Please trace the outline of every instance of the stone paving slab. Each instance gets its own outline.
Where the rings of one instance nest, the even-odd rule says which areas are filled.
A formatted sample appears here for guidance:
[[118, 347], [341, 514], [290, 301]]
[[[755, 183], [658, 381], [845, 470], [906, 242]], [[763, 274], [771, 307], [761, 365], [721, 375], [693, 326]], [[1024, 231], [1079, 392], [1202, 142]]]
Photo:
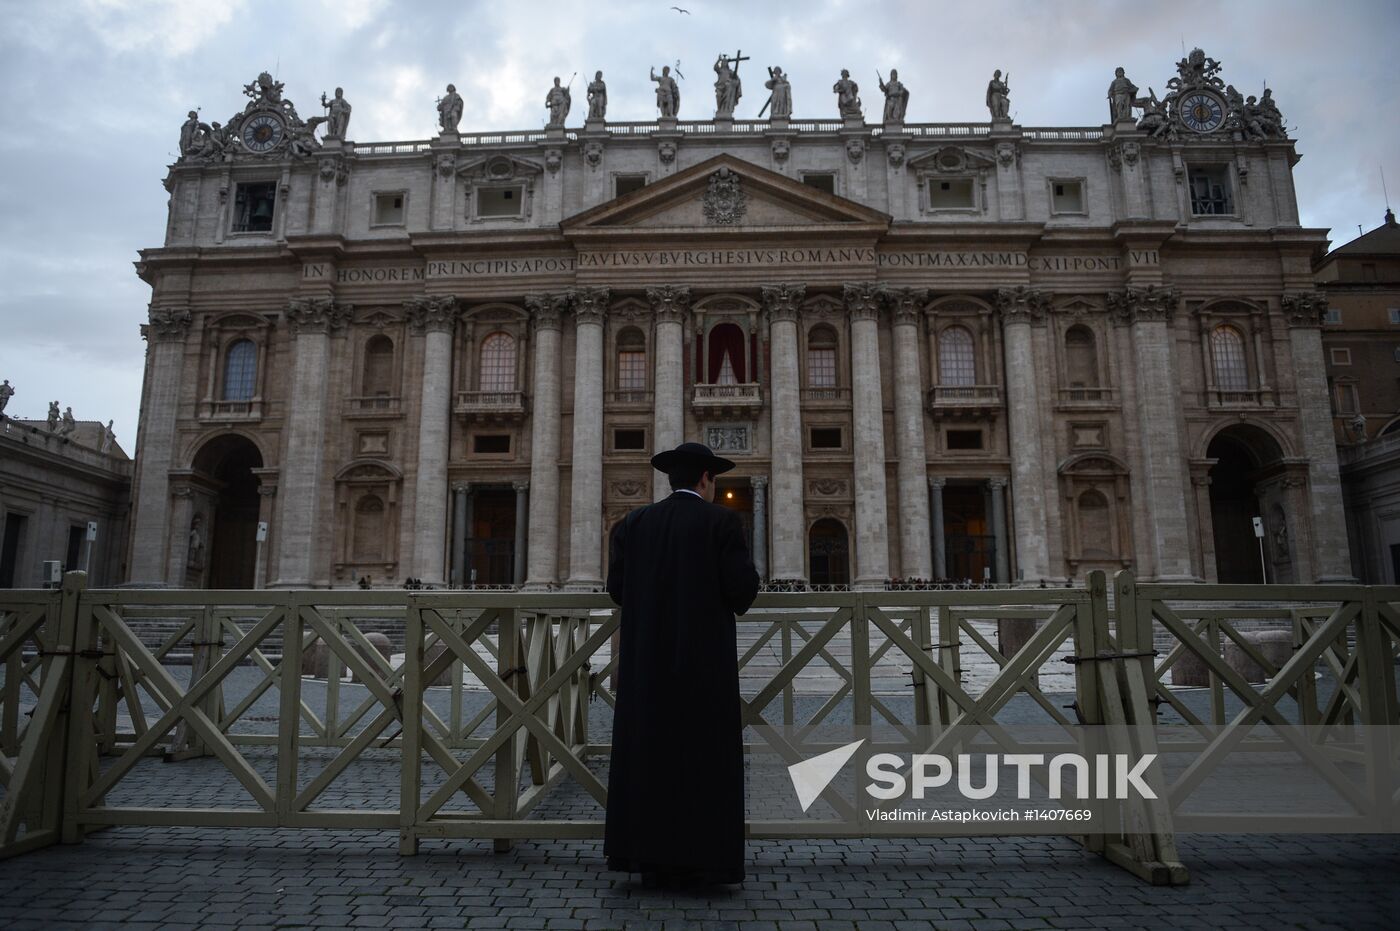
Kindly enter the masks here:
[[1205, 928], [1392, 929], [1400, 912], [1400, 836], [1180, 836], [1179, 842], [1193, 879], [1185, 888], [1153, 888], [1061, 837], [818, 841], [765, 841], [749, 843], [749, 881], [741, 887], [686, 891], [650, 890], [604, 866], [598, 841], [521, 842], [509, 853], [494, 854], [488, 841], [425, 841], [417, 857], [399, 857], [391, 832], [120, 827], [90, 835], [81, 845], [53, 847], [0, 863], [0, 929], [122, 928], [493, 928], [836, 929]]

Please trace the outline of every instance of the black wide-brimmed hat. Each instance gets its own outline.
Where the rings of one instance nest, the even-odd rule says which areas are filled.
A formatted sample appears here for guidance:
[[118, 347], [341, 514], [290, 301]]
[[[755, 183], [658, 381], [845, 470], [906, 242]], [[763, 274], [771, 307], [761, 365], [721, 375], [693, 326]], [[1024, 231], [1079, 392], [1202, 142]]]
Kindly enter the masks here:
[[732, 470], [735, 466], [734, 462], [718, 456], [706, 445], [695, 442], [684, 442], [675, 448], [658, 453], [651, 458], [651, 464], [659, 471], [668, 474], [687, 466], [694, 466], [716, 475]]

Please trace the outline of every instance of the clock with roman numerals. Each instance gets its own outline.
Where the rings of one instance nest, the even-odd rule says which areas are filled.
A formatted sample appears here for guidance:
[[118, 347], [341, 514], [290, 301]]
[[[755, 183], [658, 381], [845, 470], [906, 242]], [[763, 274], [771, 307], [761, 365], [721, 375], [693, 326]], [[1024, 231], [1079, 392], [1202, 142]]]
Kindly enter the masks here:
[[280, 118], [270, 113], [258, 113], [249, 119], [242, 127], [241, 138], [244, 145], [249, 151], [258, 154], [265, 154], [277, 148], [285, 136], [285, 126]]

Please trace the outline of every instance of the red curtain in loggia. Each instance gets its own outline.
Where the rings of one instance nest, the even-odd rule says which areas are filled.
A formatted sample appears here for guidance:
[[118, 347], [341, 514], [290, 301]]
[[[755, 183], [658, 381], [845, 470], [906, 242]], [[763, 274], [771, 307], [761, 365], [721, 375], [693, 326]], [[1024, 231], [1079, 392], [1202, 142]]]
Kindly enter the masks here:
[[744, 334], [740, 327], [732, 323], [722, 323], [715, 326], [708, 334], [707, 384], [717, 384], [724, 358], [728, 354], [737, 383], [743, 384], [747, 382], [745, 367]]

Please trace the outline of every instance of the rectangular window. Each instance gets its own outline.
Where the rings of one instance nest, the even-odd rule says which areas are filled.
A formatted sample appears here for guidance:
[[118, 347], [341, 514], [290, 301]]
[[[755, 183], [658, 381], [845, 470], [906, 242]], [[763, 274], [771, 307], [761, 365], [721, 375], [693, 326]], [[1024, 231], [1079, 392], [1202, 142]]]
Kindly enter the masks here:
[[811, 186], [828, 194], [835, 195], [835, 173], [814, 172], [802, 174], [802, 183]]
[[948, 430], [946, 434], [946, 446], [949, 451], [966, 450], [983, 450], [983, 434], [981, 430]]
[[646, 389], [646, 355], [644, 351], [623, 350], [618, 353], [618, 389], [622, 391], [640, 391]]
[[934, 179], [929, 182], [929, 206], [931, 210], [967, 210], [975, 207], [973, 180], [968, 178], [946, 180]]
[[233, 219], [233, 232], [271, 232], [276, 202], [276, 182], [271, 182], [239, 183], [236, 188]]
[[831, 348], [815, 348], [808, 351], [808, 379], [809, 387], [816, 388], [832, 388], [837, 387], [836, 350]]
[[1333, 383], [1333, 402], [1335, 414], [1343, 415], [1356, 414], [1359, 410], [1359, 398], [1354, 384], [1348, 383]]
[[642, 451], [646, 450], [645, 433], [644, 429], [616, 429], [614, 433], [614, 451]]
[[498, 455], [510, 453], [510, 434], [476, 434], [473, 439], [473, 450], [475, 454]]
[[523, 187], [519, 186], [482, 188], [477, 189], [477, 216], [483, 218], [495, 218], [518, 217], [522, 215], [523, 205]]
[[1341, 310], [1337, 308], [1329, 308], [1324, 312], [1323, 319], [1323, 324], [1338, 325], [1342, 323], [1342, 317]]
[[1191, 196], [1191, 210], [1193, 215], [1201, 216], [1218, 215], [1232, 215], [1234, 211], [1228, 169], [1224, 166], [1191, 166], [1189, 170], [1189, 181]]
[[1051, 214], [1081, 214], [1085, 213], [1084, 183], [1075, 179], [1074, 181], [1051, 181]]
[[810, 431], [810, 445], [812, 449], [840, 449], [842, 445], [842, 430], [838, 427], [813, 427]]
[[405, 208], [406, 196], [404, 192], [395, 192], [391, 193], [378, 193], [374, 195], [374, 225], [389, 226], [402, 226], [405, 221]]
[[1388, 315], [1389, 323], [1393, 325], [1400, 325], [1400, 308], [1394, 307], [1388, 309]]
[[615, 177], [615, 197], [621, 197], [639, 190], [645, 187], [647, 183], [646, 175], [620, 175]]
[[1349, 348], [1331, 348], [1330, 353], [1331, 363], [1336, 366], [1347, 366], [1351, 365], [1351, 354]]

